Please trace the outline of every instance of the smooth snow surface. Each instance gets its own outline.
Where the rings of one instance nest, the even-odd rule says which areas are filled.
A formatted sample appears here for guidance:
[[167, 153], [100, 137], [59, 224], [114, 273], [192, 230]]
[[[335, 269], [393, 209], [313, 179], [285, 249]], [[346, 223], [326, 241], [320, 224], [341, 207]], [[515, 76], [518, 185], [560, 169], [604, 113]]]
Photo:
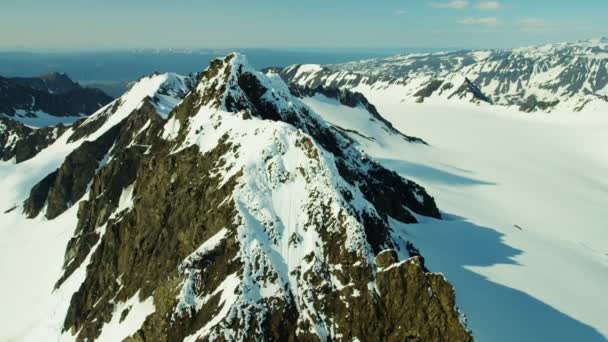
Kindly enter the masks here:
[[[607, 112], [558, 113], [530, 115], [508, 109], [453, 101], [430, 101], [423, 104], [404, 103], [381, 90], [355, 89], [364, 93], [384, 117], [404, 133], [425, 139], [431, 146], [406, 143], [396, 135], [380, 134], [377, 127], [361, 114], [361, 109], [343, 109], [336, 101], [318, 96], [303, 100], [329, 121], [346, 129], [356, 130], [362, 135], [352, 134], [373, 158], [426, 187], [444, 213], [444, 222], [420, 217], [422, 224], [395, 227], [405, 239], [413, 240], [420, 249], [432, 271], [441, 272], [455, 285], [458, 305], [469, 317], [469, 325], [478, 341], [605, 341], [608, 335], [608, 301], [605, 296], [608, 280], [608, 178]], [[376, 141], [365, 139], [361, 135], [374, 137]]]
[[27, 221], [17, 209], [10, 213], [0, 215], [0, 250], [2, 254], [0, 258], [0, 273], [2, 277], [2, 291], [0, 291], [0, 323], [0, 341], [44, 341], [52, 336], [54, 341], [59, 334], [73, 290], [79, 287], [78, 274], [74, 274], [61, 289], [53, 292], [53, 287], [61, 271], [66, 244], [72, 236], [77, 222], [76, 213], [78, 205], [77, 204], [51, 222], [41, 217]]

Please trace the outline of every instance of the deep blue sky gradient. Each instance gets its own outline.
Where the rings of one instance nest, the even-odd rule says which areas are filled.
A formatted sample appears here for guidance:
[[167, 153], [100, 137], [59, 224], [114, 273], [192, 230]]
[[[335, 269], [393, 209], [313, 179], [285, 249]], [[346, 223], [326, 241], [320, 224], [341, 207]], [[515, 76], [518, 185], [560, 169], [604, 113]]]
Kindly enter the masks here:
[[608, 35], [608, 0], [501, 0], [497, 10], [481, 10], [478, 5], [485, 1], [469, 0], [467, 6], [449, 3], [455, 0], [323, 0], [272, 0], [234, 0], [230, 1], [194, 0], [96, 0], [2, 0], [0, 7], [0, 49], [113, 49], [136, 48], [242, 48], [253, 47], [276, 48], [391, 48], [399, 47], [452, 48], [511, 47], [549, 42], [570, 41]]

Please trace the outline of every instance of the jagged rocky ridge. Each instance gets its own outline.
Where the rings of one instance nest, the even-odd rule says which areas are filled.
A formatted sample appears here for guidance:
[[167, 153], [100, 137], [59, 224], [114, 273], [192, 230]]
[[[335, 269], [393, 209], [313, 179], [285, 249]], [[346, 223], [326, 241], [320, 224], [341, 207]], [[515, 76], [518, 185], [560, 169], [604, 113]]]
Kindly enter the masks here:
[[508, 50], [465, 51], [403, 55], [389, 58], [367, 60], [336, 65], [295, 65], [276, 70], [287, 82], [313, 88], [318, 86], [344, 88], [364, 93], [375, 90], [393, 88], [406, 100], [422, 102], [430, 98], [453, 99], [463, 99], [477, 103], [484, 102], [504, 106], [513, 106], [524, 112], [544, 111], [549, 112], [559, 109], [579, 111], [594, 104], [608, 102], [608, 40], [604, 38], [573, 43], [556, 44]]
[[[392, 230], [391, 220], [415, 224], [417, 215], [441, 218], [434, 201], [420, 186], [365, 158], [351, 138], [326, 123], [293, 95], [279, 77], [269, 77], [250, 68], [242, 56], [234, 54], [214, 61], [199, 77], [193, 90], [188, 80], [174, 76], [162, 78], [155, 96], [136, 96], [138, 87], [64, 134], [74, 147], [58, 170], [45, 177], [34, 188], [22, 207], [30, 217], [44, 214], [49, 220], [63, 214], [73, 205], [78, 205], [78, 226], [66, 249], [63, 273], [55, 286], [60, 289], [75, 272], [87, 273], [72, 298], [63, 324], [64, 336], [80, 340], [108, 339], [109, 326], [132, 320], [130, 314], [152, 307], [139, 327], [129, 333], [128, 341], [241, 340], [249, 339], [290, 340], [472, 340], [455, 307], [453, 287], [440, 275], [427, 272], [419, 252]], [[139, 99], [139, 104], [133, 109], [133, 98]]]
[[0, 114], [16, 119], [35, 117], [46, 114], [57, 117], [64, 117], [90, 115], [111, 101], [111, 97], [98, 89], [81, 87], [78, 83], [73, 82], [66, 74], [52, 73], [41, 77], [23, 78], [5, 78], [0, 75]]

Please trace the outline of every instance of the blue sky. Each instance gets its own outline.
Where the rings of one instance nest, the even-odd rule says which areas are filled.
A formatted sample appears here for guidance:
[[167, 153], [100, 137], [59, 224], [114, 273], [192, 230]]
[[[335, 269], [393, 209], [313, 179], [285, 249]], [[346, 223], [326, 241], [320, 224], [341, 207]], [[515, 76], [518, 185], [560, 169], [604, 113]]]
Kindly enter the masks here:
[[501, 0], [497, 1], [467, 0], [380, 0], [376, 1], [344, 0], [323, 1], [319, 0], [300, 1], [240, 0], [227, 1], [197, 0], [104, 0], [2, 0], [0, 11], [0, 49], [114, 49], [144, 47], [160, 48], [181, 47], [240, 47], [297, 48], [306, 47], [329, 48], [393, 48], [397, 47], [454, 48], [511, 47], [548, 42], [571, 41], [608, 35], [608, 0]]

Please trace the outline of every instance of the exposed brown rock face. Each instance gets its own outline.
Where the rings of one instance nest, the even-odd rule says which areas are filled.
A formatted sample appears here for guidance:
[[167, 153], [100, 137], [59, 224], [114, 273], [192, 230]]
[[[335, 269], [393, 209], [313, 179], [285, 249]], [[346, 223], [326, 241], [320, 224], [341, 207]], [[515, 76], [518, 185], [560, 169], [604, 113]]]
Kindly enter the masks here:
[[444, 277], [438, 274], [426, 273], [419, 258], [412, 258], [402, 263], [393, 265], [379, 271], [376, 283], [386, 314], [385, 321], [391, 322], [383, 327], [380, 340], [411, 341], [473, 341], [469, 333], [461, 328], [458, 315], [455, 310], [454, 290]]
[[[31, 206], [40, 210], [44, 193], [48, 193], [48, 210], [56, 214], [79, 201], [77, 228], [66, 249], [63, 275], [56, 284], [60, 288], [71, 275], [86, 269], [86, 278], [72, 297], [63, 328], [80, 341], [96, 339], [114, 316], [127, 321], [135, 307], [116, 312], [117, 305], [135, 297], [137, 302], [152, 299], [155, 309], [127, 341], [231, 340], [324, 341], [331, 340], [470, 341], [470, 334], [460, 322], [454, 303], [454, 291], [442, 276], [426, 272], [419, 257], [407, 260], [412, 252], [394, 241], [390, 218], [407, 223], [416, 223], [413, 213], [440, 218], [435, 202], [422, 187], [362, 157], [351, 139], [325, 123], [288, 93], [272, 91], [263, 76], [246, 67], [235, 54], [214, 62], [199, 78], [199, 85], [172, 112], [168, 120], [159, 117], [148, 101], [109, 132], [74, 151], [58, 171], [32, 190]], [[278, 215], [285, 201], [294, 203], [301, 197], [292, 223], [289, 215]], [[248, 141], [259, 145], [259, 154], [241, 165], [249, 150]], [[301, 192], [281, 198], [278, 193], [297, 183]], [[174, 138], [166, 138], [165, 128], [171, 121], [179, 127]], [[71, 172], [81, 159], [90, 161], [82, 165], [82, 175]]]
[[376, 255], [375, 261], [376, 265], [380, 268], [387, 268], [394, 264], [398, 261], [398, 257], [397, 253], [393, 250], [384, 250]]
[[85, 194], [89, 184], [95, 175], [96, 171], [103, 159], [108, 153], [116, 140], [120, 131], [120, 126], [116, 125], [96, 140], [92, 142], [86, 141], [67, 157], [62, 165], [58, 170], [54, 185], [50, 190], [47, 203], [46, 217], [52, 219], [62, 213]]
[[[98, 191], [108, 192], [80, 207], [79, 216], [86, 218], [78, 228], [85, 236], [94, 234], [99, 239], [95, 229], [99, 223], [104, 222], [105, 231], [88, 267], [93, 272], [74, 296], [65, 323], [65, 328], [76, 332], [80, 330], [79, 339], [96, 336], [103, 324], [109, 320], [113, 305], [108, 300], [125, 301], [138, 293], [142, 300], [153, 295], [155, 299], [156, 313], [148, 318], [149, 323], [143, 327], [140, 336], [150, 340], [180, 340], [212, 317], [209, 312], [190, 311], [178, 320], [178, 324], [171, 326], [171, 320], [165, 316], [173, 311], [182, 278], [176, 266], [197, 248], [221, 229], [230, 229], [235, 212], [231, 204], [219, 205], [226, 199], [234, 185], [228, 184], [218, 190], [217, 180], [212, 177], [191, 178], [214, 164], [222, 153], [221, 149], [202, 157], [194, 148], [168, 158], [161, 158], [157, 155], [140, 160], [128, 158], [131, 164], [125, 167], [135, 172], [129, 175], [122, 164], [112, 163], [96, 178], [93, 195], [99, 195]], [[238, 270], [239, 262], [233, 260], [237, 249], [234, 239], [227, 239], [215, 252], [198, 261], [192, 267], [203, 267], [206, 272], [201, 275], [199, 291], [211, 292], [221, 283], [222, 277]], [[133, 210], [119, 214], [118, 218], [107, 218], [102, 214], [113, 212], [108, 203], [118, 203], [122, 187], [113, 180], [117, 173], [133, 180]], [[69, 255], [75, 255], [74, 259], [65, 261], [69, 271], [72, 262], [77, 262], [89, 253], [91, 243], [77, 238], [70, 243]], [[93, 305], [101, 299], [104, 305]]]
[[24, 213], [30, 218], [36, 217], [40, 212], [43, 208], [47, 201], [48, 196], [51, 188], [55, 183], [57, 175], [57, 170], [49, 174], [39, 182], [31, 189], [30, 194], [27, 200], [26, 199], [23, 206], [24, 210]]

